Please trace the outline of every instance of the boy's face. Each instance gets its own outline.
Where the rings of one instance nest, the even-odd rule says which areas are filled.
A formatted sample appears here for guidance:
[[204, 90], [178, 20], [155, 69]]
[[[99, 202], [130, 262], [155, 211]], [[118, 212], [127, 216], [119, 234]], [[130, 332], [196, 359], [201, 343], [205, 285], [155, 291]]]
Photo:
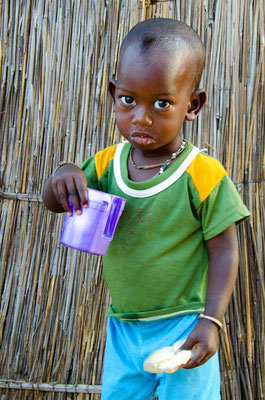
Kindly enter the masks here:
[[184, 57], [177, 59], [165, 52], [152, 51], [141, 55], [136, 45], [131, 45], [123, 52], [119, 67], [117, 81], [110, 81], [110, 92], [114, 101], [114, 108], [118, 128], [123, 137], [143, 153], [148, 154], [160, 155], [174, 152], [179, 146], [181, 142], [179, 136], [185, 118], [189, 120], [195, 119], [204, 102], [202, 97], [198, 99], [193, 87], [192, 63]]

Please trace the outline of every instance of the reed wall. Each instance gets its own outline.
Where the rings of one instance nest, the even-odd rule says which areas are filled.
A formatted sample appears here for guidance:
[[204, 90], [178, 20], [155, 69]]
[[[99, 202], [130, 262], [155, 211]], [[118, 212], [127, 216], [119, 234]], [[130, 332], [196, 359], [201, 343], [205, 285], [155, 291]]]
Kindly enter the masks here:
[[62, 247], [58, 243], [63, 218], [45, 210], [40, 197], [44, 182], [60, 160], [80, 162], [104, 147], [120, 140], [107, 91], [109, 77], [115, 74], [119, 47], [124, 36], [135, 23], [148, 18], [164, 16], [179, 19], [191, 25], [201, 36], [207, 46], [207, 61], [201, 85], [207, 89], [208, 101], [197, 121], [193, 125], [186, 123], [182, 133], [197, 146], [204, 147], [224, 164], [252, 215], [238, 230], [240, 245], [240, 273], [226, 317], [225, 329], [221, 334], [220, 356], [222, 375], [222, 400], [252, 400], [265, 399], [265, 354], [264, 347], [265, 303], [264, 256], [264, 133], [265, 123], [264, 100], [264, 22], [265, 0], [259, 0], [63, 0], [2, 0], [0, 4], [0, 73], [1, 81], [0, 104], [1, 187], [0, 192], [1, 221], [0, 234], [1, 257], [0, 288], [0, 399], [99, 399], [105, 336], [105, 315], [109, 297], [102, 280], [101, 262], [98, 258]]

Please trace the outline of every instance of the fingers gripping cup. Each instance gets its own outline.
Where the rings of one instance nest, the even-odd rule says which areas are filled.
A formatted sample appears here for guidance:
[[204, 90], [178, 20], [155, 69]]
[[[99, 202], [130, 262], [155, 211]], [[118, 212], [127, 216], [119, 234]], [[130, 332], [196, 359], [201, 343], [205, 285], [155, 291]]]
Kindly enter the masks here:
[[72, 214], [71, 216], [65, 215], [60, 241], [61, 244], [85, 252], [98, 255], [104, 255], [106, 252], [113, 237], [116, 226], [124, 208], [126, 200], [117, 196], [92, 189], [87, 188], [88, 202], [88, 208], [82, 208], [82, 214], [78, 215], [74, 212], [72, 203], [70, 202]]

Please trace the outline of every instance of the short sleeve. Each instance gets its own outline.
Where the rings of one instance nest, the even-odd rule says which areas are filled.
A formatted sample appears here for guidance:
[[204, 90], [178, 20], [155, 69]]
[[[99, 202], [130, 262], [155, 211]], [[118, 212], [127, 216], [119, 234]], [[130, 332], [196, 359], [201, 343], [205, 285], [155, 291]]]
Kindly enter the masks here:
[[244, 204], [235, 186], [229, 177], [226, 175], [216, 186], [202, 203], [197, 212], [202, 224], [202, 228], [205, 240], [208, 240], [218, 235], [234, 223], [238, 224], [240, 223], [250, 216], [250, 213]]

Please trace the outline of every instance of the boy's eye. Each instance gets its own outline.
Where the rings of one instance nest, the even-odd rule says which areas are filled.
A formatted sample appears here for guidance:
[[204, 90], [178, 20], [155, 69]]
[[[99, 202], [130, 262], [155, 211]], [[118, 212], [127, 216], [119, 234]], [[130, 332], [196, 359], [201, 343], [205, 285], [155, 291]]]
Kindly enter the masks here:
[[170, 102], [165, 100], [158, 100], [154, 102], [154, 108], [158, 110], [162, 110], [166, 109], [170, 107]]
[[120, 99], [123, 105], [129, 106], [133, 106], [137, 104], [136, 103], [133, 97], [129, 96], [121, 96]]

